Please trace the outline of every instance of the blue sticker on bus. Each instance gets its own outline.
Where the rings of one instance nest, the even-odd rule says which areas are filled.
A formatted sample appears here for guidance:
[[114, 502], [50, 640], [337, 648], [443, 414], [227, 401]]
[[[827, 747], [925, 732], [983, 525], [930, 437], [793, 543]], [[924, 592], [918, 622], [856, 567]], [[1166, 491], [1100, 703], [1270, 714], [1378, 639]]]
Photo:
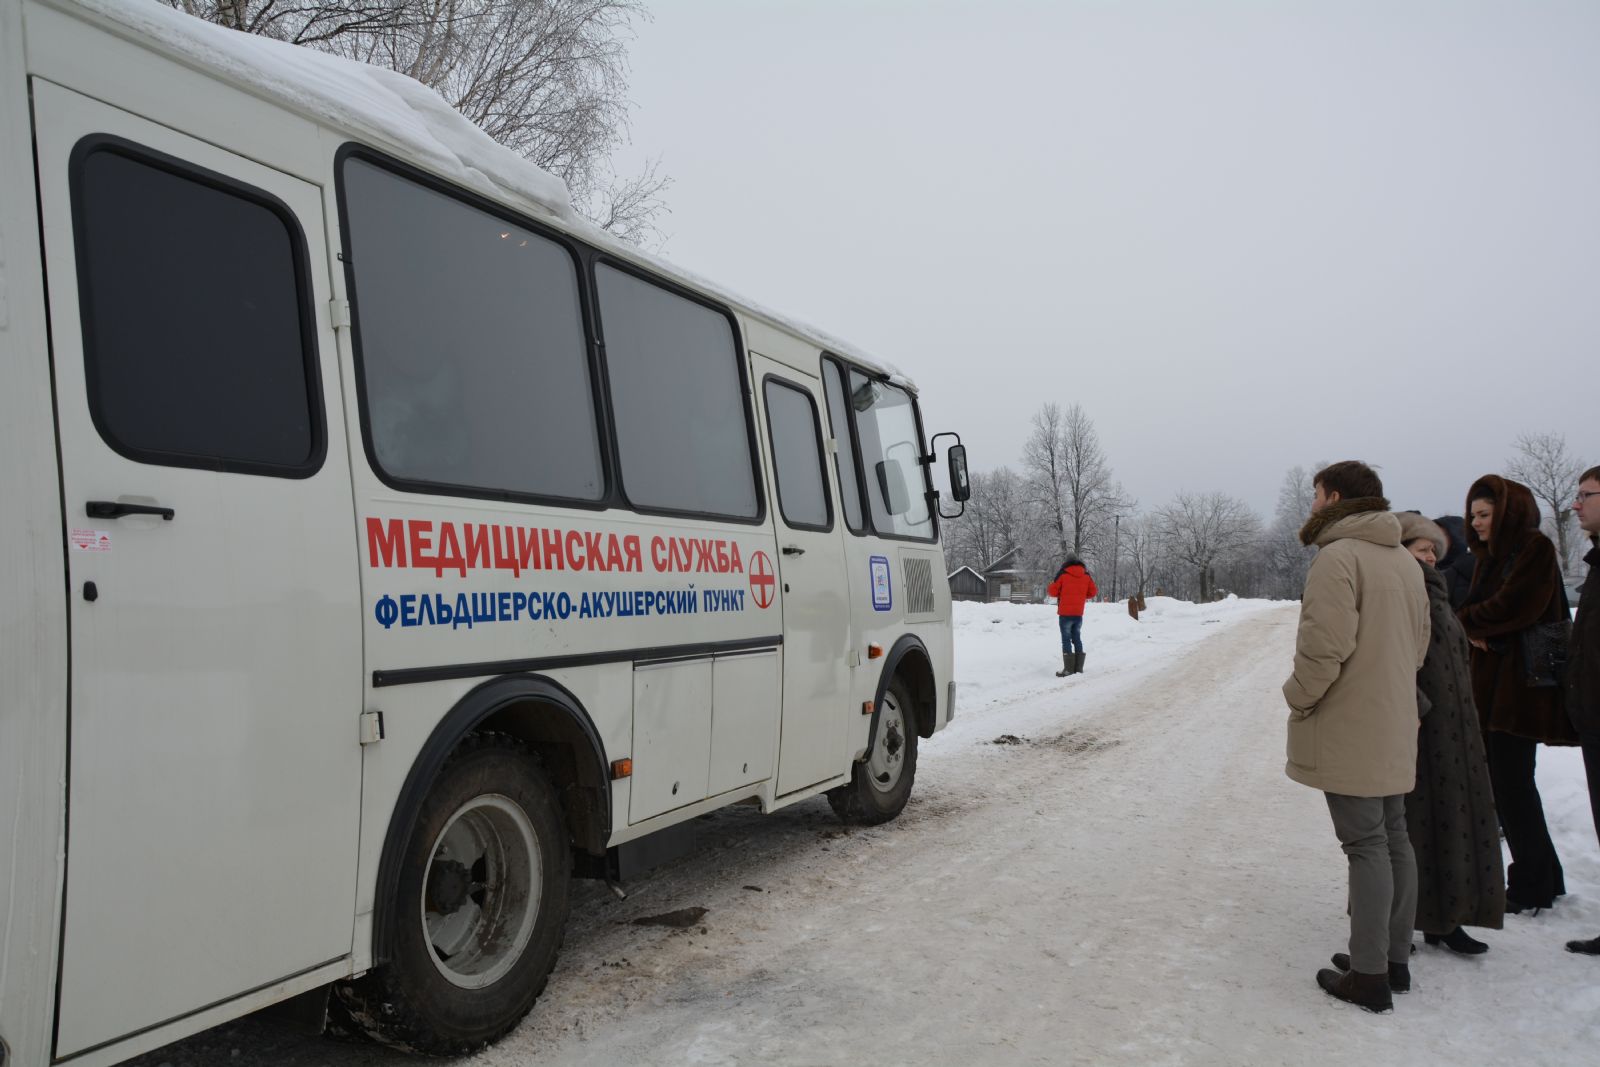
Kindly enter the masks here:
[[870, 561], [870, 579], [873, 608], [878, 611], [888, 611], [892, 609], [892, 591], [889, 560], [882, 556], [871, 556]]

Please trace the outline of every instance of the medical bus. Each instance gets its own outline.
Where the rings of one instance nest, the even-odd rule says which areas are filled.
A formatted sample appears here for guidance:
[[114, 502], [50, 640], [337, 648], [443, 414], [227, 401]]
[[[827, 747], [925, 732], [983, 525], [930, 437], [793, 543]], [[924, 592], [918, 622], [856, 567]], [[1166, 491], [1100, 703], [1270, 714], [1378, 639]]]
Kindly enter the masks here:
[[290, 999], [408, 1050], [454, 1054], [494, 1041], [529, 1011], [555, 964], [573, 878], [626, 880], [681, 850], [692, 819], [732, 803], [774, 810], [823, 795], [847, 822], [892, 820], [909, 801], [919, 745], [955, 715], [950, 610], [938, 518], [967, 497], [965, 451], [927, 434], [913, 386], [891, 367], [611, 239], [574, 214], [561, 184], [494, 142], [404, 76], [216, 27], [147, 0], [0, 0], [0, 678], [0, 1055], [5, 1065], [112, 1064], [229, 1019]]

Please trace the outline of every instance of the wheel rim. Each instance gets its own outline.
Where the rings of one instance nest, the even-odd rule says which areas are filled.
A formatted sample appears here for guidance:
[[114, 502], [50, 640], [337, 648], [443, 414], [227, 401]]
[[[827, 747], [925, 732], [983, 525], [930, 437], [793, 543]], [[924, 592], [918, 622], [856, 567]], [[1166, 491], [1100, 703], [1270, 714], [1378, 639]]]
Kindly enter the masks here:
[[891, 694], [886, 693], [881, 703], [878, 736], [868, 760], [868, 779], [875, 791], [881, 793], [890, 793], [898, 786], [904, 771], [904, 760], [907, 743], [905, 721], [898, 700]]
[[532, 823], [522, 808], [503, 795], [487, 794], [473, 798], [454, 812], [433, 844], [419, 914], [435, 967], [451, 983], [462, 988], [480, 988], [498, 981], [516, 964], [531, 938], [541, 901], [542, 863]]

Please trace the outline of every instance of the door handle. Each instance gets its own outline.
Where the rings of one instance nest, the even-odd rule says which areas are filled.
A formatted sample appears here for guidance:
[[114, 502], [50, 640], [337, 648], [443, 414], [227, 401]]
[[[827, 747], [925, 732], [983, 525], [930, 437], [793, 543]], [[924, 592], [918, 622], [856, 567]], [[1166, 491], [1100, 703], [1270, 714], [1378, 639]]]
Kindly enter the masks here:
[[786, 545], [781, 550], [784, 555], [795, 556], [803, 555], [805, 551], [802, 547], [795, 545]]
[[113, 519], [128, 515], [159, 515], [164, 521], [172, 521], [175, 516], [175, 510], [165, 507], [108, 501], [88, 501], [86, 505], [87, 515], [92, 518]]

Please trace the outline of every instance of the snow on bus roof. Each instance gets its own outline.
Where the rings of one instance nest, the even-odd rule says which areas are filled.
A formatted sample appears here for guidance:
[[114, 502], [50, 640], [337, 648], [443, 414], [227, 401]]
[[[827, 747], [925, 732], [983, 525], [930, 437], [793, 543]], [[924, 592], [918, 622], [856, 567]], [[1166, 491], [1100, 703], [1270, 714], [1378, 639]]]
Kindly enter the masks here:
[[176, 54], [185, 62], [381, 148], [397, 149], [418, 165], [471, 190], [557, 220], [583, 238], [613, 254], [651, 266], [686, 285], [735, 304], [826, 349], [889, 375], [896, 383], [915, 389], [909, 379], [892, 365], [808, 325], [774, 311], [618, 239], [577, 214], [565, 183], [496, 141], [454, 109], [433, 90], [398, 72], [284, 42], [221, 27], [151, 0], [71, 0], [109, 26], [131, 33], [152, 48]]

